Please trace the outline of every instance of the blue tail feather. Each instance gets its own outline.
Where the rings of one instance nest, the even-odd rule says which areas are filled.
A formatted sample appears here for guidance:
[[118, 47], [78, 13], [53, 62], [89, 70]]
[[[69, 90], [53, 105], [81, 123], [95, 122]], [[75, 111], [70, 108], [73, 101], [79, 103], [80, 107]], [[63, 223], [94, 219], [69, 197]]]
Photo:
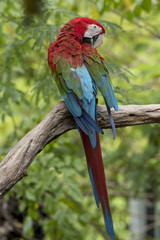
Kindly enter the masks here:
[[100, 202], [97, 190], [94, 178], [92, 170], [90, 166], [89, 167], [89, 172], [90, 178], [92, 185], [94, 195], [97, 207], [99, 208], [99, 204]]
[[115, 232], [114, 232], [112, 219], [108, 210], [105, 204], [105, 226], [107, 234], [108, 235], [110, 236], [112, 240], [116, 240]]

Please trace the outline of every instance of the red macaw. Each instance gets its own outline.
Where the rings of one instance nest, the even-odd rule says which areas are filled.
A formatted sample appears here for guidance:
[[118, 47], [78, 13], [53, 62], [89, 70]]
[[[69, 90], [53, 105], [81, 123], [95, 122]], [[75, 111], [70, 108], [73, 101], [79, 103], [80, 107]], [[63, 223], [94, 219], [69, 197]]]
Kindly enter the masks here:
[[114, 109], [118, 111], [118, 103], [109, 79], [108, 71], [103, 58], [97, 51], [96, 48], [102, 43], [105, 30], [102, 25], [95, 20], [89, 18], [77, 17], [68, 22], [61, 29], [55, 42], [51, 42], [48, 51], [48, 62], [59, 90], [69, 110], [73, 116], [77, 127], [80, 133], [86, 156], [89, 174], [92, 185], [96, 203], [98, 207], [100, 202], [102, 207], [108, 239], [116, 239], [113, 226], [108, 197], [105, 177], [101, 151], [99, 137], [99, 133], [103, 134], [103, 133], [98, 124], [96, 109], [96, 100], [97, 88], [99, 89], [104, 98], [108, 112], [111, 125], [114, 137], [115, 139], [115, 127], [110, 108], [114, 107]]

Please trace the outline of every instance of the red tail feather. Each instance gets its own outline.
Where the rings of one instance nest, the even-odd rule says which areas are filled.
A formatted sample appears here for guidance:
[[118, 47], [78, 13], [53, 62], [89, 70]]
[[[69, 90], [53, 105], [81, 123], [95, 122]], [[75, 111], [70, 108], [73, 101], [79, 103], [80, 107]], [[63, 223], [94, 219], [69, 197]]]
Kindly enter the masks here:
[[91, 145], [89, 137], [81, 130], [80, 131], [83, 142], [83, 144], [87, 160], [88, 166], [90, 166], [92, 170], [96, 186], [99, 198], [102, 206], [103, 212], [104, 215], [105, 213], [105, 206], [106, 206], [110, 215], [111, 215], [109, 203], [107, 190], [105, 177], [103, 163], [100, 145], [99, 136], [97, 132], [96, 137], [96, 139], [97, 143], [95, 148], [93, 149]]

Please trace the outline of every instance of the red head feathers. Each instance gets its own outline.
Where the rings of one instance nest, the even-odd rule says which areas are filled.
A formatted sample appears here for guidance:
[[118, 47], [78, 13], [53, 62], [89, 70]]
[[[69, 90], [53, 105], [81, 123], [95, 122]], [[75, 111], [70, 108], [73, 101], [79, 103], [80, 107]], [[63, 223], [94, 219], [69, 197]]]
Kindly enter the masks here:
[[[61, 32], [65, 32], [73, 30], [72, 31], [74, 37], [75, 35], [78, 39], [78, 40], [82, 41], [82, 40], [85, 36], [85, 32], [88, 30], [89, 31], [87, 36], [86, 37], [90, 37], [91, 39], [94, 35], [99, 34], [104, 34], [105, 32], [105, 30], [101, 24], [95, 20], [88, 18], [81, 17], [77, 17], [71, 20], [67, 23], [64, 26], [61, 30]], [[91, 34], [91, 36], [88, 35]]]
[[83, 62], [83, 54], [87, 54], [88, 52], [88, 56], [93, 57], [95, 53], [100, 57], [101, 61], [105, 60], [100, 56], [95, 48], [97, 48], [102, 42], [105, 31], [102, 25], [95, 20], [88, 18], [80, 17], [76, 17], [68, 22], [61, 28], [60, 32], [57, 37], [56, 42], [52, 42], [49, 47], [48, 54], [49, 64], [53, 72], [57, 71], [56, 70], [56, 66], [55, 65], [59, 60], [62, 56], [69, 62], [71, 62], [74, 68], [77, 68], [77, 66], [82, 66]]

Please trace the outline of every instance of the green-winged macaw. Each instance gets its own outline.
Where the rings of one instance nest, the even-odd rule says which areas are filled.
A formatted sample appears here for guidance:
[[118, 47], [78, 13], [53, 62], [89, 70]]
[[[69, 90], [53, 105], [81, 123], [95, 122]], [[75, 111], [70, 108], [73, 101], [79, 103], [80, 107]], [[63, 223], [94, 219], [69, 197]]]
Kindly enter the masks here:
[[107, 108], [114, 137], [115, 139], [115, 127], [110, 108], [113, 108], [118, 111], [118, 104], [109, 77], [108, 71], [104, 62], [104, 58], [97, 52], [96, 48], [102, 43], [105, 30], [102, 25], [95, 20], [88, 18], [80, 17], [76, 17], [65, 24], [61, 29], [55, 42], [51, 42], [48, 51], [48, 62], [59, 90], [69, 110], [73, 116], [77, 127], [80, 133], [86, 156], [89, 174], [92, 185], [96, 203], [98, 207], [100, 202], [102, 207], [108, 239], [116, 239], [113, 226], [108, 197], [105, 177], [102, 157], [99, 138], [99, 133], [103, 134], [103, 132], [98, 125], [96, 109], [96, 101], [97, 89], [99, 89], [104, 98], [105, 103]]

